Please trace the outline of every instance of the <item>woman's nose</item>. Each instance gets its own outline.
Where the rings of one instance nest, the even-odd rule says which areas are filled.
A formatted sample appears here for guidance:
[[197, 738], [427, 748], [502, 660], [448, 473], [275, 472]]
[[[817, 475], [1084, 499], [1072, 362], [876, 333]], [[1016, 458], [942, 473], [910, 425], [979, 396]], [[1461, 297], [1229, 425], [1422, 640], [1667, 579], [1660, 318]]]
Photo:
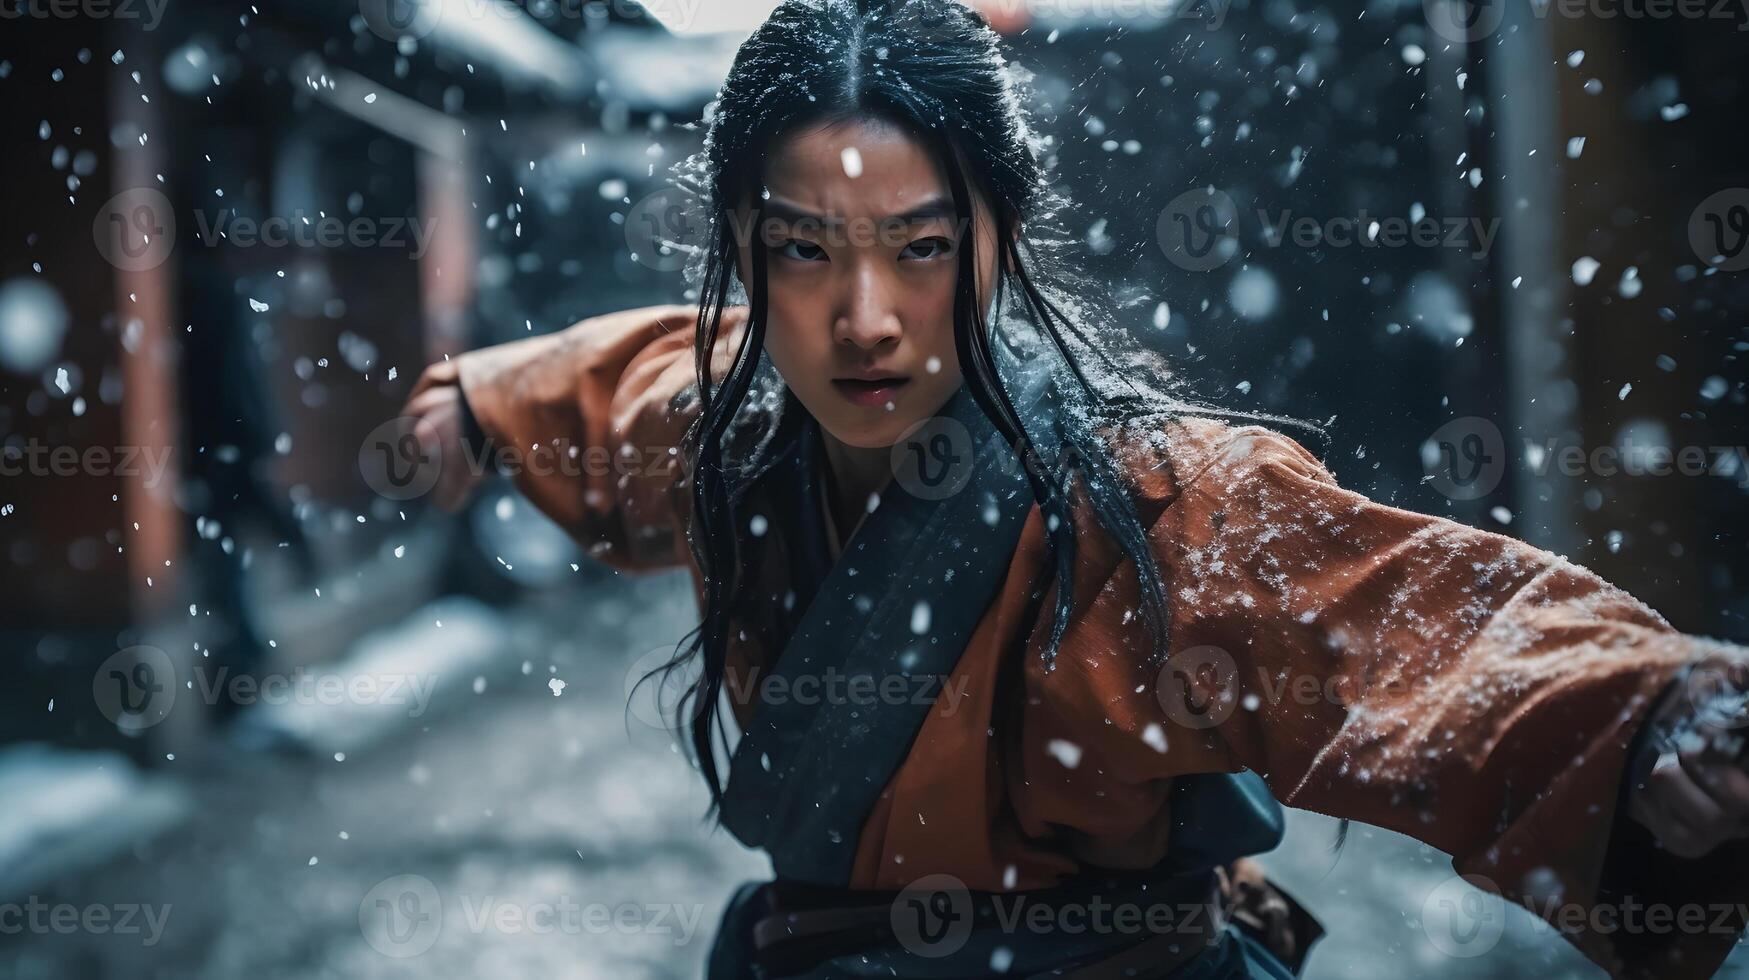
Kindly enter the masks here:
[[897, 295], [892, 283], [887, 282], [875, 270], [862, 270], [856, 274], [843, 310], [834, 320], [834, 338], [836, 342], [865, 349], [874, 349], [886, 341], [899, 339], [903, 329], [895, 301]]
[[835, 324], [835, 337], [839, 343], [872, 350], [889, 339], [896, 340], [902, 333], [899, 317], [893, 312], [883, 314], [839, 316]]

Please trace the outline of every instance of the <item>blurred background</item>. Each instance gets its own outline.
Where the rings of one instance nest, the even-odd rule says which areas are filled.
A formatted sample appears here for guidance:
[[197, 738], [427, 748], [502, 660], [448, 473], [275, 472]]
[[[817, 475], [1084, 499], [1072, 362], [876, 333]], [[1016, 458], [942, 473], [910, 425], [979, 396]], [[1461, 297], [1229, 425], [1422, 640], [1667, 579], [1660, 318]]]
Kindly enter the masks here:
[[[705, 797], [651, 707], [627, 692], [694, 621], [685, 573], [628, 578], [600, 567], [500, 481], [455, 518], [369, 478], [374, 441], [427, 362], [631, 306], [688, 299], [675, 259], [667, 169], [698, 147], [713, 90], [771, 0], [0, 0], [0, 650], [0, 976], [24, 978], [695, 977], [728, 891], [766, 867], [702, 821]], [[1066, 218], [1133, 329], [1210, 402], [1330, 423], [1327, 463], [1348, 487], [1556, 549], [1639, 595], [1684, 630], [1749, 642], [1749, 279], [1749, 17], [1739, 6], [1623, 3], [982, 0], [1032, 79], [1057, 178], [1078, 204]], [[1452, 957], [1421, 913], [1450, 864], [1415, 842], [1359, 827], [1338, 858], [1329, 820], [1295, 812], [1289, 842], [1266, 863], [1329, 927], [1309, 977], [1600, 977], [1555, 935], [1516, 915], [1481, 956]]]

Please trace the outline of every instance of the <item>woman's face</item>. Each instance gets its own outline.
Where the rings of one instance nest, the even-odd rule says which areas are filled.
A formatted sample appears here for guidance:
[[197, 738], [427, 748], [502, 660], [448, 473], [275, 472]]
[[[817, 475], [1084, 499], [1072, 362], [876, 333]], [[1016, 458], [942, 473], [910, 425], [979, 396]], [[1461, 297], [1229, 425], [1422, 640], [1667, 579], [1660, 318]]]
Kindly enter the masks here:
[[[936, 413], [962, 384], [953, 335], [953, 307], [960, 246], [968, 223], [956, 219], [947, 180], [923, 146], [900, 129], [882, 121], [860, 120], [803, 129], [781, 143], [768, 168], [764, 221], [741, 241], [740, 269], [743, 281], [750, 281], [752, 247], [766, 249], [769, 299], [765, 349], [790, 389], [827, 432], [850, 447], [890, 447]], [[997, 263], [990, 213], [981, 199], [977, 206], [980, 304], [987, 309]], [[750, 210], [743, 205], [735, 227], [749, 230]]]

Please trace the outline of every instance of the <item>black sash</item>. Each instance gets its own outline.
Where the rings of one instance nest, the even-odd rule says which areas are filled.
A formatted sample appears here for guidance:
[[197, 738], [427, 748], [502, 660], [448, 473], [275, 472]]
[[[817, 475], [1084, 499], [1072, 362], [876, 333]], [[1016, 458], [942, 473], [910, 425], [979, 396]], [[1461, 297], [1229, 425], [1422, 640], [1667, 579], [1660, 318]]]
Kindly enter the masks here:
[[[1015, 454], [963, 384], [935, 419], [899, 448], [899, 470], [829, 572], [824, 575], [769, 677], [760, 677], [754, 716], [732, 755], [722, 821], [742, 843], [768, 851], [780, 878], [829, 886], [848, 884], [864, 819], [904, 759], [933, 704], [1006, 576], [1021, 529], [1035, 500]], [[1049, 431], [1049, 370], [1039, 361], [1026, 370], [999, 343], [996, 348], [1021, 377], [1014, 403], [1034, 438]], [[802, 548], [818, 560], [817, 491], [810, 479], [797, 505]], [[803, 431], [801, 445], [810, 445], [815, 434]]]

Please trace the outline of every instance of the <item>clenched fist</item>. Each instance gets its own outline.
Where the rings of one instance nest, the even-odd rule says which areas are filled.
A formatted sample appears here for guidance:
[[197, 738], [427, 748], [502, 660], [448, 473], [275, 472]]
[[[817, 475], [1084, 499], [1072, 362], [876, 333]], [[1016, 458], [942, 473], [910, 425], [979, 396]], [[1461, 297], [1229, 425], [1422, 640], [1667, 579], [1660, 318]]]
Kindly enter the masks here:
[[1749, 773], [1746, 769], [1745, 735], [1749, 733], [1749, 665], [1734, 663], [1698, 666], [1650, 723], [1659, 726], [1654, 740], [1659, 756], [1641, 783], [1635, 787], [1629, 802], [1629, 815], [1648, 828], [1668, 851], [1688, 860], [1703, 856], [1724, 842], [1749, 836]]
[[414, 420], [413, 433], [419, 444], [440, 460], [438, 476], [430, 492], [435, 504], [446, 511], [455, 512], [465, 504], [486, 473], [485, 460], [475, 458], [481, 447], [467, 445], [466, 409], [452, 361], [430, 366], [422, 376], [401, 414]]

